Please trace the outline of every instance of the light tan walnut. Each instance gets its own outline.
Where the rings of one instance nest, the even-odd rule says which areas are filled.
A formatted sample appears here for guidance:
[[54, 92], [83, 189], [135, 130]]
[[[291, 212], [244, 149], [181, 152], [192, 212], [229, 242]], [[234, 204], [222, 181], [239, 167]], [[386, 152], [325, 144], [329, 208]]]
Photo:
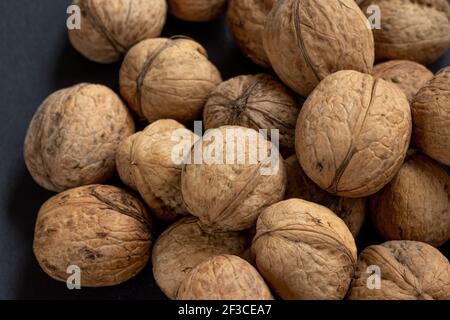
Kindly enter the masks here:
[[194, 22], [204, 22], [214, 20], [226, 11], [227, 0], [167, 0], [169, 8], [169, 12], [174, 16], [182, 20]]

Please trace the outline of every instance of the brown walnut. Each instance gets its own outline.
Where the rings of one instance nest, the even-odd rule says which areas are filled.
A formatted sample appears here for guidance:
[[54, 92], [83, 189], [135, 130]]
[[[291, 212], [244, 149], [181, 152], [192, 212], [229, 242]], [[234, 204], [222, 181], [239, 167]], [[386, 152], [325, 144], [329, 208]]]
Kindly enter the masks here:
[[81, 84], [55, 92], [44, 101], [35, 114], [28, 129], [24, 146], [24, 158], [28, 169], [36, 182], [46, 189], [59, 192], [71, 188], [94, 183], [102, 183], [113, 174], [115, 167], [115, 155], [120, 142], [134, 132], [134, 122], [126, 107], [117, 95], [108, 88], [100, 85], [86, 84]]
[[194, 22], [204, 22], [214, 20], [226, 11], [227, 0], [167, 0], [169, 8], [169, 12], [174, 16], [182, 20]]

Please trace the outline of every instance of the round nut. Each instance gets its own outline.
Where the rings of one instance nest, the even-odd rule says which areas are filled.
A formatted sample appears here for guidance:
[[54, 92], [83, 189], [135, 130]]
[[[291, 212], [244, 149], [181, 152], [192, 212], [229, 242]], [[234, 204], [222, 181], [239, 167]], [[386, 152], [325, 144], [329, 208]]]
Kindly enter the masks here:
[[[424, 243], [412, 241], [390, 241], [379, 245], [374, 245], [366, 248], [359, 256], [355, 278], [353, 280], [347, 298], [351, 300], [450, 300], [450, 264], [446, 257], [433, 247]], [[378, 284], [369, 278], [374, 276], [374, 266], [378, 268], [380, 280], [378, 289], [368, 288], [369, 283], [374, 286]]]
[[182, 20], [194, 22], [204, 22], [213, 20], [220, 16], [226, 10], [227, 0], [167, 0], [169, 8], [169, 12], [174, 16]]
[[243, 257], [246, 255], [251, 243], [251, 238], [249, 232], [220, 232], [208, 233], [203, 230], [197, 218], [193, 217], [187, 217], [182, 219], [164, 231], [160, 236], [155, 243], [152, 254], [153, 274], [158, 285], [165, 294], [171, 299], [175, 299], [181, 283], [189, 272], [199, 264], [208, 259], [215, 256], [224, 254], [237, 255]]
[[374, 42], [372, 32], [369, 28], [366, 18], [354, 0], [286, 0], [277, 2], [267, 18], [263, 37], [265, 50], [273, 68], [283, 82], [299, 94], [306, 97], [317, 86], [320, 81], [330, 74], [340, 70], [354, 70], [366, 73], [371, 73], [374, 60]]
[[44, 101], [35, 114], [28, 129], [24, 145], [24, 157], [27, 168], [36, 182], [46, 189], [59, 192], [71, 188], [96, 183], [102, 183], [113, 174], [115, 167], [115, 156], [119, 143], [134, 132], [134, 122], [127, 109], [118, 96], [108, 88], [100, 85], [82, 84], [55, 92]]
[[356, 267], [356, 246], [351, 233], [342, 220], [325, 207], [299, 199], [292, 199], [277, 203], [264, 210], [258, 219], [256, 235], [253, 241], [252, 252], [256, 259], [257, 268], [273, 289], [284, 299], [343, 299], [348, 289]]
[[230, 255], [220, 255], [209, 259], [198, 265], [192, 270], [181, 284], [177, 297], [178, 300], [274, 300], [269, 289], [263, 279], [254, 267], [244, 260], [236, 256]]
[[134, 45], [140, 41], [149, 38], [153, 38], [160, 35], [166, 19], [167, 8], [166, 1], [162, 0], [116, 0], [111, 2], [110, 0], [74, 0], [73, 5], [79, 6], [81, 13], [81, 24], [80, 28], [69, 28], [69, 38], [73, 46], [82, 54], [87, 58], [98, 63], [112, 63], [120, 60], [125, 53]]
[[69, 266], [75, 266], [80, 269], [81, 287], [94, 287], [109, 286], [119, 284], [135, 276], [146, 264], [149, 259], [152, 241], [152, 236], [150, 231], [151, 223], [144, 207], [140, 201], [125, 191], [116, 187], [101, 185], [90, 185], [69, 190], [50, 198], [40, 209], [36, 223], [33, 247], [34, 253], [41, 267], [48, 275], [57, 280], [66, 282], [68, 276], [67, 271]]
[[450, 178], [444, 169], [432, 160], [422, 154], [415, 154], [407, 159], [394, 179], [384, 188], [371, 198], [371, 209], [373, 222], [380, 234], [387, 240], [414, 240], [428, 243], [435, 246], [440, 246], [450, 239]]
[[450, 67], [446, 67], [436, 74], [434, 78], [426, 85], [419, 90], [412, 105], [412, 111], [414, 126], [414, 142], [422, 151], [432, 158], [446, 165], [450, 165]]
[[399, 169], [406, 155], [410, 141], [412, 126], [410, 106], [403, 92], [395, 85], [381, 79], [375, 79], [371, 76], [353, 71], [340, 71], [324, 79], [306, 101], [300, 113], [296, 130], [296, 152], [303, 170], [321, 188], [333, 194], [348, 197], [364, 197], [377, 192], [391, 180]]
[[280, 149], [282, 153], [290, 154], [294, 153], [295, 128], [298, 115], [300, 108], [295, 96], [282, 84], [269, 74], [259, 74], [254, 76], [250, 75], [238, 76], [222, 83], [212, 92], [204, 108], [203, 115], [205, 130], [226, 125], [236, 125], [251, 128], [256, 130], [263, 129], [267, 129], [270, 136], [271, 129], [278, 129]]
[[142, 118], [146, 118], [150, 123], [160, 119], [172, 119], [185, 123], [201, 118], [203, 107], [209, 95], [221, 81], [220, 73], [208, 59], [205, 49], [195, 41], [183, 38], [173, 39], [158, 38], [142, 41], [131, 49], [126, 56], [120, 71], [120, 90], [121, 94], [135, 112]]

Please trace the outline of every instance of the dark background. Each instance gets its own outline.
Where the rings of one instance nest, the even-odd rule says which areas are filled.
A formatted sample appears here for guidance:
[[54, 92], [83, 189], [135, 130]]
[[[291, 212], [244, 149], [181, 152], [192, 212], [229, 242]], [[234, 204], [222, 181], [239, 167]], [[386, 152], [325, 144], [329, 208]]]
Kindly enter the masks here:
[[[119, 286], [95, 289], [84, 288], [80, 290], [69, 291], [64, 283], [60, 283], [51, 279], [39, 268], [32, 251], [32, 243], [36, 216], [40, 205], [54, 194], [41, 188], [32, 180], [25, 167], [22, 154], [24, 137], [29, 123], [36, 109], [47, 96], [56, 90], [82, 82], [90, 82], [104, 84], [117, 91], [118, 87], [118, 71], [121, 64], [107, 65], [99, 65], [85, 59], [72, 48], [66, 35], [66, 10], [70, 0], [0, 0], [0, 164], [0, 299], [158, 299], [165, 298], [154, 282], [150, 264], [135, 278]], [[224, 79], [243, 74], [256, 73], [262, 71], [243, 56], [233, 43], [227, 30], [224, 17], [212, 23], [190, 23], [179, 21], [169, 17], [163, 36], [188, 35], [204, 45], [208, 52], [212, 61], [220, 70]], [[383, 242], [371, 228], [370, 223], [366, 223], [357, 240], [360, 251], [368, 244]], [[430, 68], [435, 71], [450, 64], [450, 51]], [[449, 257], [449, 243], [442, 249]]]

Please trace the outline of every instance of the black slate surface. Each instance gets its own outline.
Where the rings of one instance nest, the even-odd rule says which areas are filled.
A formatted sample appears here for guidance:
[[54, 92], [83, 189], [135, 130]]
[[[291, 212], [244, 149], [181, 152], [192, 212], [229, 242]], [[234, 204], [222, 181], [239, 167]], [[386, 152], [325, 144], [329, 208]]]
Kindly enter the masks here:
[[[25, 168], [22, 152], [24, 137], [29, 123], [37, 107], [48, 95], [56, 90], [81, 82], [89, 82], [105, 84], [117, 91], [118, 85], [118, 70], [121, 64], [107, 65], [99, 65], [85, 59], [71, 47], [66, 34], [66, 9], [71, 1], [65, 0], [0, 0], [0, 7], [0, 159], [0, 299], [160, 299], [165, 298], [153, 281], [150, 264], [135, 278], [122, 285], [110, 288], [88, 289], [69, 291], [63, 283], [56, 282], [47, 276], [39, 267], [32, 252], [32, 241], [36, 216], [40, 205], [53, 194], [40, 188], [32, 179]], [[232, 42], [223, 18], [211, 23], [188, 23], [169, 18], [163, 36], [184, 35], [190, 36], [205, 46], [213, 62], [217, 65], [225, 79], [242, 74], [256, 73], [261, 70], [244, 57]], [[382, 242], [372, 229], [370, 224], [366, 224], [357, 240], [360, 249], [368, 244]], [[430, 68], [434, 71], [450, 64], [450, 51]], [[442, 249], [449, 257], [449, 243]]]

